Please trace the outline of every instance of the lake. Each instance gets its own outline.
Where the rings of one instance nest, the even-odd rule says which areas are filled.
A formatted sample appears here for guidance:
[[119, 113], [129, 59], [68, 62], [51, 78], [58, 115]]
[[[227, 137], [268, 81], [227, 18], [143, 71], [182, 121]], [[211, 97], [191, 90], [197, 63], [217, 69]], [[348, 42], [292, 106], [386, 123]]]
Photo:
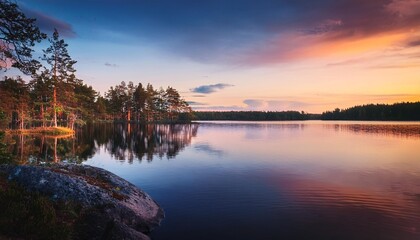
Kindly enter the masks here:
[[20, 162], [38, 163], [56, 161], [76, 162], [104, 168], [128, 180], [144, 190], [164, 208], [166, 216], [161, 226], [152, 233], [152, 239], [356, 239], [420, 239], [420, 122], [350, 122], [298, 121], [293, 122], [205, 122], [181, 125], [149, 125], [145, 126], [104, 124], [90, 125], [77, 132], [75, 138], [53, 138], [42, 136], [7, 136], [5, 140], [9, 151], [15, 155]]

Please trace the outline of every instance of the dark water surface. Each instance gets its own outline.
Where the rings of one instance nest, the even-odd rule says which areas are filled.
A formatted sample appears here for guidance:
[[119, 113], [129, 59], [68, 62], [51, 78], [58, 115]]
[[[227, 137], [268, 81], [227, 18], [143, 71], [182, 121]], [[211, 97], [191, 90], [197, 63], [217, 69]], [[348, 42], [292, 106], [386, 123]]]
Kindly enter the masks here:
[[104, 168], [128, 180], [149, 193], [165, 209], [166, 217], [161, 226], [152, 233], [153, 239], [365, 239], [420, 239], [420, 123], [378, 122], [333, 122], [307, 121], [303, 122], [212, 122], [183, 125], [154, 125], [144, 126], [102, 125], [88, 126], [77, 134], [76, 138], [65, 138], [59, 139], [31, 136], [6, 137], [9, 148], [22, 162], [29, 158], [33, 162], [62, 161], [82, 162], [86, 164]]

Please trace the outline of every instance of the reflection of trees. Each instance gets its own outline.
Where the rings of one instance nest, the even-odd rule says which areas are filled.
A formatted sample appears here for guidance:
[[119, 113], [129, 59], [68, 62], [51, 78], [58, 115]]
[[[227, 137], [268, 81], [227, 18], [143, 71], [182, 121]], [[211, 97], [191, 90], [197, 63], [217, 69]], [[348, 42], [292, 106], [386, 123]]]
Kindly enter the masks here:
[[135, 157], [141, 160], [145, 157], [148, 161], [152, 160], [154, 155], [156, 155], [160, 158], [164, 157], [171, 158], [175, 157], [179, 152], [191, 143], [191, 139], [197, 134], [198, 124], [160, 124], [138, 125], [131, 125], [115, 124], [113, 128], [108, 130], [112, 131], [107, 135], [109, 138], [105, 145], [106, 150], [115, 158], [119, 160], [127, 160], [131, 163]]
[[198, 124], [160, 124], [138, 125], [116, 124], [91, 124], [77, 131], [75, 135], [57, 136], [33, 135], [6, 135], [2, 141], [4, 144], [5, 152], [12, 155], [17, 163], [28, 163], [53, 162], [66, 161], [79, 163], [93, 157], [100, 148], [104, 147], [110, 155], [119, 160], [127, 160], [131, 162], [137, 157], [140, 161], [144, 158], [151, 161], [154, 156], [172, 158], [176, 156], [179, 152], [191, 143], [191, 138], [197, 135]]
[[326, 124], [324, 128], [333, 129], [336, 131], [347, 131], [352, 132], [358, 134], [365, 134], [378, 135], [398, 137], [411, 138], [420, 138], [420, 124]]
[[56, 136], [34, 135], [28, 135], [21, 134], [17, 135], [7, 135], [4, 140], [7, 147], [8, 152], [13, 156], [16, 163], [25, 163], [29, 162], [33, 163], [46, 162], [57, 162], [63, 160], [68, 160], [73, 161], [77, 159], [75, 156], [77, 153], [73, 151], [71, 146], [74, 144], [74, 140], [73, 135]]

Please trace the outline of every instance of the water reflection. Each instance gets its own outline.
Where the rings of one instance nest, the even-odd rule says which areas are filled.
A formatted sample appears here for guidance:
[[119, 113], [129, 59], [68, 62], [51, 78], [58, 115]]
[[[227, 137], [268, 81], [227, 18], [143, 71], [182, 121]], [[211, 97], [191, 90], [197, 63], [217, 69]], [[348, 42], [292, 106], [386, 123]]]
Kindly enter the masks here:
[[361, 134], [389, 136], [408, 138], [420, 138], [420, 124], [390, 124], [342, 124], [324, 125], [325, 127], [330, 129], [333, 128], [337, 131], [346, 131], [353, 132], [357, 134]]
[[79, 159], [77, 156], [81, 156], [81, 153], [76, 150], [76, 141], [73, 135], [50, 136], [44, 135], [27, 135], [22, 134], [18, 135], [6, 135], [3, 140], [6, 145], [6, 149], [13, 157], [16, 163], [22, 164], [27, 163], [58, 162], [63, 160], [79, 162], [88, 158]]
[[191, 143], [191, 139], [197, 135], [198, 125], [196, 124], [166, 124], [144, 125], [114, 125], [110, 128], [105, 128], [104, 134], [110, 137], [103, 143], [105, 148], [113, 158], [122, 161], [126, 160], [130, 163], [132, 163], [134, 159], [143, 160], [144, 158], [151, 162], [155, 155], [161, 158], [165, 157], [169, 159], [174, 157], [187, 146]]
[[215, 155], [219, 157], [220, 157], [225, 154], [223, 150], [215, 149], [214, 147], [207, 143], [198, 143], [197, 145], [196, 143], [194, 147], [197, 151], [202, 152], [211, 155]]
[[[315, 127], [322, 125], [325, 129], [337, 131], [345, 131], [358, 134], [379, 135], [396, 137], [415, 138], [420, 138], [420, 122], [380, 122], [374, 121], [370, 122], [344, 121], [314, 121], [270, 122], [258, 122], [226, 121], [207, 121], [209, 122], [202, 121], [201, 123], [210, 128], [241, 129], [249, 130], [252, 129], [265, 129], [269, 130], [271, 129], [296, 131], [299, 130], [304, 130], [309, 127]], [[250, 135], [246, 138], [252, 139], [254, 136]], [[251, 132], [255, 134], [255, 131]]]
[[[72, 159], [87, 164], [104, 168], [117, 174], [145, 190], [165, 209], [166, 217], [161, 227], [153, 233], [153, 239], [298, 239], [414, 239], [420, 239], [420, 166], [418, 150], [420, 146], [420, 123], [333, 122], [309, 121], [305, 122], [245, 122], [231, 123], [216, 122], [182, 125], [127, 125], [99, 124], [86, 126], [73, 137], [59, 139], [28, 136], [8, 136], [8, 149], [23, 162], [30, 155], [38, 161], [60, 161]], [[151, 161], [151, 159], [176, 157], [176, 161]]]
[[106, 124], [93, 124], [78, 130], [75, 135], [48, 136], [44, 135], [6, 135], [3, 140], [6, 145], [6, 149], [14, 158], [16, 162], [21, 164], [28, 163], [58, 162], [62, 161], [80, 163], [91, 158], [103, 148], [115, 159], [132, 163], [134, 159], [142, 160], [144, 158], [151, 162], [154, 156], [161, 158], [173, 158], [183, 149], [191, 143], [191, 139], [197, 135], [198, 124], [170, 124], [148, 125]]

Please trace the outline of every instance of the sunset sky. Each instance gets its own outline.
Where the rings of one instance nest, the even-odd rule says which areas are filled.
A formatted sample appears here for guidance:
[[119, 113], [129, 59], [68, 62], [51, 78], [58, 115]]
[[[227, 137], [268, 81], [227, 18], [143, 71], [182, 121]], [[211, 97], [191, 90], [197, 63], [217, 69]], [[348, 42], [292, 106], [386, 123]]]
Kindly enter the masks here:
[[[173, 86], [179, 91], [195, 110], [295, 110], [317, 113], [338, 107], [343, 108], [366, 103], [391, 103], [405, 101], [420, 101], [420, 0], [225, 0], [76, 0], [68, 1], [46, 0], [22, 0], [17, 2], [27, 15], [37, 19], [41, 30], [49, 34], [56, 27], [69, 44], [69, 53], [76, 61], [77, 76], [103, 94], [112, 85], [125, 81], [151, 83], [155, 86]], [[45, 43], [38, 45], [36, 56], [40, 56], [40, 49], [45, 48]]]

